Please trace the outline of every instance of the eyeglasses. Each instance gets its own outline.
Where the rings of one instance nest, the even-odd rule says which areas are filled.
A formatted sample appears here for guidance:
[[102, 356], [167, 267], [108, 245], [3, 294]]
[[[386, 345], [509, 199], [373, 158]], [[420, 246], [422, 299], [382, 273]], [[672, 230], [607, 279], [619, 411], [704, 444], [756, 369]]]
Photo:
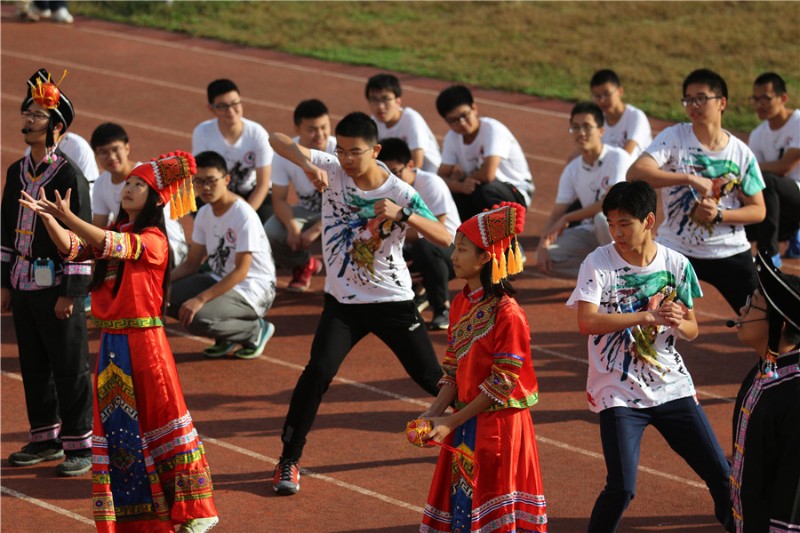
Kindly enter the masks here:
[[602, 93], [594, 93], [592, 94], [592, 98], [596, 101], [602, 101], [610, 99], [618, 90], [619, 89], [615, 89], [612, 91], [606, 91]]
[[206, 179], [198, 178], [194, 178], [192, 181], [195, 188], [201, 189], [207, 186], [210, 187], [215, 186], [216, 182], [223, 178], [217, 177], [212, 177]]
[[693, 106], [700, 107], [706, 104], [709, 100], [720, 99], [723, 97], [719, 96], [712, 96], [701, 94], [695, 97], [686, 97], [681, 99], [681, 104], [685, 107]]
[[582, 125], [570, 125], [567, 131], [571, 134], [574, 134], [580, 132], [584, 133], [589, 134], [598, 127], [593, 125], [587, 124]]
[[386, 96], [384, 97], [369, 97], [368, 100], [369, 103], [375, 105], [388, 105], [397, 99], [394, 97]]
[[777, 97], [777, 95], [764, 95], [760, 96], [751, 96], [750, 101], [755, 105], [759, 104], [763, 105], [770, 104], [771, 100]]
[[334, 152], [338, 159], [356, 159], [371, 151], [372, 151], [372, 147], [365, 149], [357, 149], [345, 150], [337, 148]]
[[240, 101], [229, 103], [228, 104], [224, 103], [212, 104], [212, 108], [218, 111], [228, 111], [226, 110], [239, 107], [243, 103]]
[[407, 168], [407, 164], [399, 167], [393, 168], [391, 168], [387, 167], [392, 174], [399, 177], [406, 168]]
[[747, 296], [744, 307], [744, 313], [742, 314], [746, 315], [749, 314], [750, 310], [753, 309], [759, 310], [764, 312], [768, 312], [766, 308], [758, 307], [753, 305], [752, 298], [753, 294]]
[[49, 120], [49, 115], [39, 112], [35, 112], [25, 111], [21, 113], [22, 118], [26, 120], [30, 120], [35, 122], [40, 121]]
[[445, 118], [446, 122], [451, 125], [455, 125], [462, 122], [467, 122], [474, 110], [470, 109], [454, 117]]

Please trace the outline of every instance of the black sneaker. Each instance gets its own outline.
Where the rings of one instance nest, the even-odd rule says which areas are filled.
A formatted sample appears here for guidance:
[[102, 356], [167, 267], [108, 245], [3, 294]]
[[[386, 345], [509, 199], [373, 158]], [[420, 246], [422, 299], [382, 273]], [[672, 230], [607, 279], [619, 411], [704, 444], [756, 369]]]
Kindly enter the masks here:
[[67, 455], [65, 461], [56, 466], [56, 471], [59, 476], [68, 477], [80, 476], [89, 472], [92, 467], [91, 456], [85, 456]]
[[64, 450], [53, 440], [39, 442], [33, 442], [26, 445], [20, 451], [10, 454], [8, 461], [11, 466], [31, 466], [46, 461], [50, 461], [60, 459], [64, 457]]
[[440, 312], [435, 314], [430, 324], [430, 328], [434, 330], [447, 330], [449, 326], [449, 309], [445, 309]]
[[298, 461], [292, 460], [281, 460], [276, 467], [274, 473], [272, 481], [272, 489], [279, 495], [294, 495], [299, 491], [300, 487], [299, 481], [300, 475]]
[[426, 294], [427, 293], [423, 292], [419, 294], [415, 294], [413, 300], [414, 304], [418, 311], [420, 313], [429, 307], [429, 302]]

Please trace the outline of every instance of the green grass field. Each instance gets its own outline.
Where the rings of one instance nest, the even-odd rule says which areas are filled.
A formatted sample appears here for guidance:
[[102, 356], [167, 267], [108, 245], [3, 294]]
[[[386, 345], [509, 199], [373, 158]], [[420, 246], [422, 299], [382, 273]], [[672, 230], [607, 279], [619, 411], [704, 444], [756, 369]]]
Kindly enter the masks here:
[[729, 84], [730, 100], [723, 125], [733, 130], [748, 131], [758, 123], [749, 103], [753, 78], [769, 69], [780, 73], [789, 83], [790, 105], [800, 105], [800, 39], [796, 38], [800, 22], [800, 2], [290, 2], [184, 1], [166, 2], [99, 1], [71, 3], [70, 8], [76, 14], [147, 26], [339, 62], [365, 65], [475, 85], [570, 101], [588, 98], [588, 81], [595, 69], [611, 68], [617, 71], [626, 87], [626, 99], [654, 117], [680, 121], [686, 117], [680, 104], [682, 79], [694, 68], [707, 67], [720, 72]]

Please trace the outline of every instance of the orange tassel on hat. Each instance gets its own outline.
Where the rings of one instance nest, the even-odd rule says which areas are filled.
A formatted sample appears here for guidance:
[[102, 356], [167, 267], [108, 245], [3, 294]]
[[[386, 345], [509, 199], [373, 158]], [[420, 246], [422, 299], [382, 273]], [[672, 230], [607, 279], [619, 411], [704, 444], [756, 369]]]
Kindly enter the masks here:
[[[462, 233], [481, 249], [492, 254], [492, 279], [493, 285], [499, 283], [510, 275], [516, 274], [522, 271], [523, 265], [521, 254], [516, 237], [524, 229], [525, 213], [525, 208], [520, 204], [509, 202], [502, 202], [491, 210], [487, 210], [472, 217], [459, 226], [458, 231]], [[512, 237], [514, 246], [512, 250]]]
[[136, 167], [131, 171], [130, 176], [136, 176], [147, 182], [154, 189], [158, 192], [164, 204], [170, 203], [170, 218], [176, 219], [197, 210], [192, 183], [192, 179], [196, 173], [196, 161], [191, 153], [180, 151], [174, 151], [153, 159], [149, 162]]

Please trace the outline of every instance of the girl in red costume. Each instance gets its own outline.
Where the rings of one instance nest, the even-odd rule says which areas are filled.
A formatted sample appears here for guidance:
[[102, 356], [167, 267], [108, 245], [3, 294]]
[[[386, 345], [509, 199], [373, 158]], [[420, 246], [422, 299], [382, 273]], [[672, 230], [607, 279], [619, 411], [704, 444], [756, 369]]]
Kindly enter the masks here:
[[38, 200], [24, 193], [20, 203], [36, 212], [66, 261], [96, 259], [92, 285], [92, 314], [102, 333], [95, 388], [93, 446], [93, 509], [97, 530], [109, 533], [172, 533], [177, 523], [179, 532], [192, 533], [209, 531], [218, 521], [209, 469], [202, 446], [185, 403], [172, 354], [162, 324], [169, 281], [169, 247], [164, 224], [163, 206], [172, 199], [171, 212], [177, 217], [194, 210], [191, 180], [196, 170], [193, 155], [177, 151], [135, 168], [128, 177], [122, 193], [120, 213], [114, 226], [104, 231], [84, 221], [69, 210], [70, 192], [62, 199], [57, 191], [55, 201], [48, 200], [43, 193]]
[[[529, 325], [523, 311], [515, 300], [506, 276], [522, 271], [522, 262], [515, 236], [523, 230], [525, 210], [521, 205], [504, 203], [465, 221], [458, 229], [452, 260], [456, 276], [466, 281], [466, 286], [453, 302], [448, 333], [448, 346], [442, 366], [444, 375], [439, 384], [440, 392], [428, 410], [411, 425], [423, 426], [422, 443], [442, 445], [420, 530], [425, 533], [480, 531], [498, 533], [543, 532], [547, 530], [546, 506], [543, 494], [533, 423], [529, 410], [538, 401], [538, 386], [531, 358]], [[444, 414], [449, 405], [456, 407], [452, 414]]]

